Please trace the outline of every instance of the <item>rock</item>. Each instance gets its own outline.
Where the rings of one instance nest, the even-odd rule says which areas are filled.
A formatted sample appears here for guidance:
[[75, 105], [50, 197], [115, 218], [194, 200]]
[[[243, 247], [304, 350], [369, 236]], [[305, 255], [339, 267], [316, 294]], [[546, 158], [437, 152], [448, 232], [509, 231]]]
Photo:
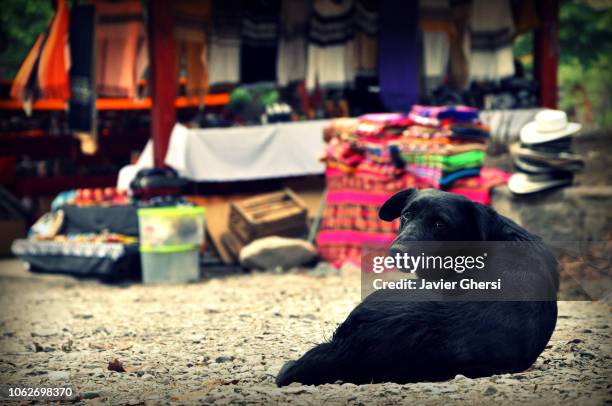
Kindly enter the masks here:
[[95, 368], [94, 370], [90, 372], [90, 375], [93, 375], [97, 377], [105, 377], [106, 375], [105, 370], [101, 368]]
[[84, 392], [81, 396], [81, 398], [86, 399], [92, 399], [100, 397], [100, 392], [94, 391], [87, 391], [89, 392]]
[[108, 370], [122, 373], [127, 372], [122, 362], [116, 358], [113, 359], [113, 360], [109, 362], [107, 368]]
[[190, 341], [193, 343], [201, 343], [204, 339], [205, 337], [201, 335], [193, 335], [190, 337]]
[[284, 392], [290, 394], [314, 393], [317, 390], [313, 387], [300, 385], [302, 386], [297, 386], [295, 387], [289, 386], [284, 389]]
[[66, 352], [70, 352], [72, 350], [72, 346], [73, 344], [72, 340], [68, 340], [62, 344], [61, 347], [62, 351]]
[[48, 328], [37, 326], [36, 326], [31, 333], [32, 338], [33, 337], [48, 337], [53, 336], [58, 334], [57, 330], [52, 328]]
[[312, 261], [316, 258], [317, 254], [316, 248], [311, 244], [306, 241], [300, 239], [272, 236], [255, 240], [243, 248], [240, 252], [240, 261], [243, 266], [260, 269], [272, 269], [277, 268], [288, 269], [299, 266]]
[[106, 350], [108, 349], [108, 345], [107, 343], [97, 342], [90, 342], [89, 344], [89, 348], [99, 350]]
[[461, 383], [468, 382], [471, 380], [465, 376], [461, 374], [457, 374], [454, 379], [455, 383]]
[[53, 371], [48, 373], [48, 376], [49, 380], [54, 381], [64, 381], [69, 379], [70, 377], [70, 373], [66, 371]]
[[483, 393], [483, 395], [487, 396], [491, 396], [497, 393], [497, 389], [491, 386], [490, 386], [486, 388], [486, 389]]
[[595, 359], [596, 357], [593, 353], [583, 350], [579, 351], [578, 350], [578, 354], [582, 357], [586, 358], [590, 360]]
[[234, 359], [234, 357], [232, 356], [220, 356], [214, 359], [216, 363], [221, 363], [233, 361]]

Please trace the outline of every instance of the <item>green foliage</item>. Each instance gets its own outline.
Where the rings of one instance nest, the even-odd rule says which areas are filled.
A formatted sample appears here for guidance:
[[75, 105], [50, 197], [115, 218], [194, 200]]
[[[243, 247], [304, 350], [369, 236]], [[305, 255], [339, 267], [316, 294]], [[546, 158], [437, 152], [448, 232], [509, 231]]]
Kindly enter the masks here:
[[239, 116], [246, 122], [258, 122], [260, 115], [264, 113], [266, 106], [275, 103], [279, 100], [279, 94], [276, 88], [268, 84], [259, 84], [255, 85], [240, 86], [233, 90], [230, 96], [230, 102], [228, 106], [228, 110]]
[[1, 69], [0, 73], [4, 78], [11, 79], [14, 77], [22, 62], [38, 37], [47, 27], [54, 13], [53, 2], [49, 0], [0, 0], [0, 31], [2, 39], [0, 45], [0, 63]]
[[583, 64], [577, 57], [563, 63], [559, 66], [560, 102], [560, 108], [570, 113], [574, 117], [585, 124], [596, 124], [605, 128], [612, 128], [612, 70], [610, 69], [611, 55], [599, 54], [596, 59], [588, 65]]
[[[560, 6], [560, 17], [559, 46], [560, 50], [559, 71], [559, 107], [569, 113], [573, 119], [578, 120], [587, 125], [597, 125], [605, 127], [612, 127], [612, 41], [612, 6], [598, 9], [592, 7], [587, 0], [562, 0]], [[516, 38], [513, 47], [514, 56], [522, 61], [528, 76], [533, 68], [533, 33], [527, 33]]]
[[533, 32], [528, 32], [515, 38], [513, 45], [513, 53], [514, 57], [518, 59], [522, 64], [525, 70], [527, 77], [532, 78], [533, 66]]
[[586, 1], [575, 1], [565, 0], [561, 2], [560, 13], [560, 25], [559, 40], [561, 64], [571, 64], [576, 57], [584, 67], [588, 67], [600, 61], [600, 55], [612, 55], [612, 6], [601, 9], [592, 8]]
[[559, 40], [560, 48], [559, 85], [560, 107], [570, 113], [576, 119], [588, 125], [597, 125], [608, 128], [612, 126], [612, 71], [611, 67], [612, 59], [612, 8], [595, 9], [585, 1], [572, 1], [566, 0], [561, 2], [560, 13], [560, 25]]

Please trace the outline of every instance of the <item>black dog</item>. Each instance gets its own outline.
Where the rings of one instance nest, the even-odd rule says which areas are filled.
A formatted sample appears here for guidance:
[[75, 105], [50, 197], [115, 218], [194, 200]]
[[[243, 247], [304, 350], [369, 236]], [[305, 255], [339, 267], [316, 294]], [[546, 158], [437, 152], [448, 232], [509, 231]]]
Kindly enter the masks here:
[[337, 329], [331, 341], [316, 346], [297, 360], [286, 362], [276, 378], [277, 385], [282, 386], [295, 382], [314, 384], [332, 383], [338, 380], [360, 384], [382, 382], [408, 383], [422, 381], [439, 381], [452, 379], [459, 373], [471, 378], [524, 371], [532, 365], [544, 349], [554, 330], [557, 316], [556, 293], [558, 289], [557, 262], [540, 239], [488, 207], [473, 202], [459, 195], [433, 190], [420, 191], [409, 189], [395, 194], [380, 208], [379, 217], [387, 222], [401, 216], [400, 231], [391, 248], [390, 253], [401, 252], [413, 241], [494, 241], [527, 242], [532, 249], [522, 254], [496, 264], [503, 268], [506, 262], [512, 264], [502, 272], [517, 291], [551, 291], [551, 299], [542, 300], [488, 301], [449, 301], [437, 300], [417, 301], [395, 300], [377, 300], [386, 291], [378, 291], [368, 296]]

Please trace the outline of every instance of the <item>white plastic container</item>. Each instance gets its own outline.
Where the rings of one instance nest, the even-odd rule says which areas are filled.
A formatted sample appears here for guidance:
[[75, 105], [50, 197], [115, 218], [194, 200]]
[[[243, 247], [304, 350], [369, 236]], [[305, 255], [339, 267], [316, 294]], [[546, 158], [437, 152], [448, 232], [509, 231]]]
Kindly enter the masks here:
[[142, 274], [144, 284], [159, 283], [182, 283], [194, 281], [199, 279], [199, 257], [198, 246], [204, 242], [204, 209], [200, 207], [183, 206], [138, 209]]
[[188, 250], [172, 252], [141, 252], [142, 279], [144, 284], [175, 283], [184, 283], [196, 281], [200, 278], [199, 267], [199, 253], [196, 247]]
[[181, 206], [176, 206], [172, 207], [146, 208], [138, 209], [140, 246], [148, 251], [159, 249], [159, 251], [166, 251], [168, 247], [183, 247], [199, 245], [204, 242], [204, 218], [205, 211], [203, 207]]

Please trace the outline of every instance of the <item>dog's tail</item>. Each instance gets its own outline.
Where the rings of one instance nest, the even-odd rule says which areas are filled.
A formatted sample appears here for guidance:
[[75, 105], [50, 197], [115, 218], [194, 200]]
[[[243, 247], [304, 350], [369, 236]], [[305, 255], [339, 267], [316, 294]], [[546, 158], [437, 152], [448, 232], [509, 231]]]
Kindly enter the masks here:
[[290, 361], [284, 364], [276, 378], [276, 383], [279, 387], [288, 385], [294, 382], [298, 382], [307, 385], [318, 385], [328, 383], [333, 383], [341, 379], [342, 364], [339, 359], [338, 354], [334, 347], [334, 342], [320, 344], [313, 348], [296, 361]]

